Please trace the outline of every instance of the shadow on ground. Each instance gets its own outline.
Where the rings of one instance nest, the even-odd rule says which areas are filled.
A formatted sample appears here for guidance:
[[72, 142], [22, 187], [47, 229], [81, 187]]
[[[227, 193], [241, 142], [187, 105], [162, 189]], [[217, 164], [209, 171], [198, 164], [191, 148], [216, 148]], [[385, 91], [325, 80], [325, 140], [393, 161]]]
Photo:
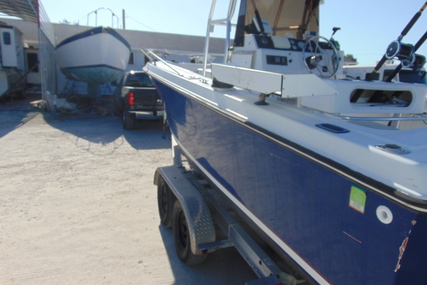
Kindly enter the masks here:
[[45, 112], [41, 109], [35, 107], [30, 103], [40, 98], [27, 98], [22, 100], [9, 101], [0, 103], [0, 113], [1, 117], [0, 124], [0, 138], [22, 126], [41, 114], [46, 123], [57, 129], [76, 136], [76, 144], [87, 143], [94, 143], [102, 145], [113, 144], [122, 144], [124, 139], [134, 148], [138, 150], [149, 149], [165, 149], [170, 147], [170, 137], [163, 127], [162, 120], [137, 120], [135, 126], [135, 130], [124, 130], [120, 118], [112, 115], [100, 115], [93, 113], [76, 112], [70, 113], [55, 113]]
[[207, 259], [204, 263], [194, 266], [187, 266], [179, 259], [175, 251], [173, 232], [172, 230], [161, 225], [159, 225], [159, 230], [169, 259], [170, 265], [175, 277], [175, 284], [195, 284], [206, 285], [229, 284], [241, 284], [258, 279], [255, 273], [251, 270], [249, 266], [240, 255], [235, 248], [226, 248], [210, 253]]
[[14, 100], [0, 100], [0, 112], [1, 116], [0, 125], [0, 138], [6, 135], [16, 129], [22, 126], [37, 116], [41, 111], [41, 110], [32, 106], [31, 102], [39, 99], [38, 96], [30, 96], [24, 99]]
[[161, 121], [145, 120], [138, 121], [135, 130], [124, 130], [121, 123], [120, 118], [110, 115], [102, 115], [75, 113], [64, 113], [60, 114], [50, 113], [45, 113], [44, 118], [47, 123], [53, 127], [60, 130], [71, 134], [82, 140], [103, 145], [112, 144], [121, 144], [121, 139], [125, 139], [133, 148], [138, 150], [149, 149], [165, 149], [170, 147], [170, 142], [169, 137], [163, 129], [163, 125]]

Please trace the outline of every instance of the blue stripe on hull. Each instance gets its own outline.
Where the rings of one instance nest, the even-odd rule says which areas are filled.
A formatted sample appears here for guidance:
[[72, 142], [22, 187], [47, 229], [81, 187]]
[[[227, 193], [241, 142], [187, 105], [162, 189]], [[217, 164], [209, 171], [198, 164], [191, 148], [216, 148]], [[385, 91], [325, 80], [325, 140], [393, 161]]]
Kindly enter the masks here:
[[[165, 103], [170, 126], [173, 133], [193, 158], [250, 211], [284, 242], [326, 279], [333, 284], [396, 284], [421, 284], [425, 281], [424, 274], [426, 250], [425, 243], [427, 224], [426, 217], [409, 211], [373, 192], [368, 189], [364, 213], [359, 212], [349, 206], [351, 186], [363, 187], [351, 180], [296, 152], [248, 126], [205, 106], [195, 100], [178, 93], [160, 82], [155, 82]], [[375, 213], [379, 205], [385, 205], [392, 211], [394, 218], [391, 224], [382, 224]], [[409, 236], [408, 245], [401, 258], [402, 245]], [[398, 263], [401, 267], [395, 272]]]
[[105, 33], [110, 34], [114, 37], [120, 41], [130, 50], [131, 48], [129, 43], [119, 34], [114, 30], [111, 28], [105, 27], [99, 26], [101, 27], [96, 27], [82, 32], [69, 37], [60, 42], [55, 48], [56, 49], [71, 42], [82, 39], [83, 38], [88, 37], [102, 33]]

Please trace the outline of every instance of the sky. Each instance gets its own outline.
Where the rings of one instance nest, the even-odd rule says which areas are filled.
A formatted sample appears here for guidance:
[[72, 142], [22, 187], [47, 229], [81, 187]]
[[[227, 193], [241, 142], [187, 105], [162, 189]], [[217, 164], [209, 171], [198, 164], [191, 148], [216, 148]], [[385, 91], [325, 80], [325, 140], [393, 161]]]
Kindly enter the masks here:
[[[211, 5], [211, 0], [89, 0], [60, 1], [56, 0], [40, 0], [52, 23], [56, 23], [66, 21], [72, 24], [96, 26], [95, 24], [123, 28], [123, 9], [125, 13], [125, 21], [126, 29], [133, 30], [191, 35], [205, 36], [207, 20]], [[397, 38], [412, 18], [421, 8], [426, 0], [324, 0], [324, 4], [320, 6], [320, 36], [331, 37], [333, 26], [342, 28], [334, 36], [346, 54], [352, 54], [358, 61], [360, 65], [375, 65], [381, 58], [389, 44]], [[415, 44], [427, 30], [427, 11], [425, 11], [407, 35], [403, 38], [402, 42]], [[228, 0], [217, 0], [217, 8], [225, 13], [216, 13], [214, 18], [224, 18], [228, 7]], [[225, 35], [225, 28], [219, 27], [212, 36], [222, 37]], [[427, 56], [427, 42], [416, 52]], [[111, 10], [117, 16], [112, 18]], [[99, 10], [95, 15], [94, 10]]]

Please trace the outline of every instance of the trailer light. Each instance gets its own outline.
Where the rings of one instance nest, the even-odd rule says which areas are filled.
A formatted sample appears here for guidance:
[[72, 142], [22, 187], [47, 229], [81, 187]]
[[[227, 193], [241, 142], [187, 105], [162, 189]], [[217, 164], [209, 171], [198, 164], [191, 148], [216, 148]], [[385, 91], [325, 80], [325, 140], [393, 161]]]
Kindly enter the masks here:
[[129, 92], [128, 95], [128, 105], [132, 105], [131, 106], [135, 105], [135, 93], [133, 92]]

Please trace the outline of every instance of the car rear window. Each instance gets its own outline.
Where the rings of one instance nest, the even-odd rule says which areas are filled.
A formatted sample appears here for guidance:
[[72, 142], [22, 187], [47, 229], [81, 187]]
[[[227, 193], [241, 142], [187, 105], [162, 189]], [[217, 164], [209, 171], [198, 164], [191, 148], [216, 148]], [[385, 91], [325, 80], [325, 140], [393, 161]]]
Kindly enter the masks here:
[[129, 74], [126, 80], [125, 86], [136, 87], [154, 87], [154, 86], [149, 76], [145, 73], [132, 73], [134, 74]]

